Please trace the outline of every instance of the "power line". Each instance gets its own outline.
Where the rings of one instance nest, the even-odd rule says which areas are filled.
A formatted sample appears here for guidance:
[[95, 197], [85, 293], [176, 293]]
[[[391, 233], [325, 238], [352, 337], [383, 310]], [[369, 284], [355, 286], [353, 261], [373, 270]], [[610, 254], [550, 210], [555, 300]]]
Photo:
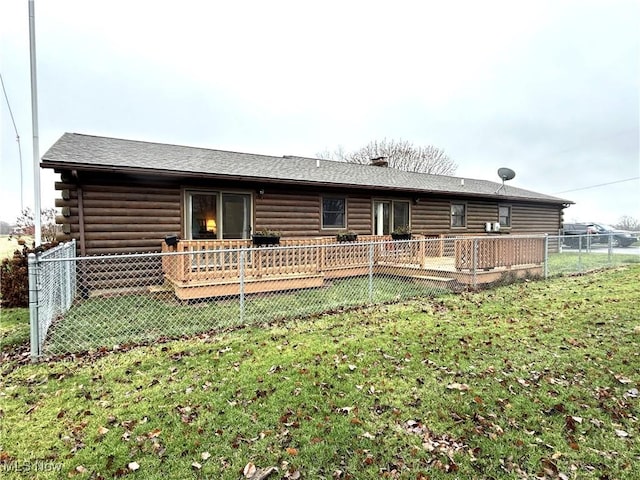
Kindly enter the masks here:
[[638, 177], [634, 177], [615, 181], [583, 187], [553, 193], [556, 194], [561, 194], [566, 193], [583, 190], [605, 186], [620, 183], [631, 181], [635, 180], [640, 179], [640, 177], [636, 176]]
[[[608, 140], [632, 133], [637, 133], [637, 130], [633, 129], [630, 129], [617, 132], [609, 135], [598, 137], [593, 137], [589, 139], [586, 143], [591, 144], [597, 143], [601, 141]], [[546, 157], [552, 156], [578, 150], [585, 148], [584, 143], [548, 154]]]
[[9, 112], [13, 125], [16, 136], [16, 140], [18, 145], [19, 158], [20, 170], [20, 191], [21, 213], [24, 208], [23, 201], [23, 178], [22, 157], [20, 139], [15, 121], [10, 104], [6, 91], [1, 72], [0, 74], [0, 81]]
[[[609, 135], [598, 137], [593, 137], [589, 139], [586, 143], [588, 145], [592, 145], [599, 142], [603, 141], [608, 140], [632, 133], [637, 133], [637, 130], [631, 129], [627, 130], [619, 131]], [[585, 143], [560, 150], [546, 154], [544, 157], [540, 157], [532, 161], [528, 161], [531, 163], [535, 163], [540, 161], [547, 160], [551, 157], [557, 156], [566, 153], [578, 150], [585, 149]]]

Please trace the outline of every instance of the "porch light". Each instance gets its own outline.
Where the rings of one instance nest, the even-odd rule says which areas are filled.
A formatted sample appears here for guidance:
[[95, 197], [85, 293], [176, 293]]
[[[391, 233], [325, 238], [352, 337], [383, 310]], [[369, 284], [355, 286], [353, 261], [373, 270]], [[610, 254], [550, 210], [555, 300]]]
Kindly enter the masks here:
[[213, 219], [207, 219], [206, 223], [206, 227], [207, 231], [214, 233], [216, 232], [217, 224], [216, 226], [216, 221]]

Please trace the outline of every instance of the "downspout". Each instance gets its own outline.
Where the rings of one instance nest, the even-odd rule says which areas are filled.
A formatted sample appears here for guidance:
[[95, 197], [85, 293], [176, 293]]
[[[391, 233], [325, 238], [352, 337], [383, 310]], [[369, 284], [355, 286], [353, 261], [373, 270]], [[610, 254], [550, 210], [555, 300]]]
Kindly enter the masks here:
[[86, 256], [85, 233], [83, 205], [83, 193], [82, 189], [79, 185], [77, 189], [78, 199], [78, 217], [79, 223], [80, 249], [80, 253], [82, 257]]

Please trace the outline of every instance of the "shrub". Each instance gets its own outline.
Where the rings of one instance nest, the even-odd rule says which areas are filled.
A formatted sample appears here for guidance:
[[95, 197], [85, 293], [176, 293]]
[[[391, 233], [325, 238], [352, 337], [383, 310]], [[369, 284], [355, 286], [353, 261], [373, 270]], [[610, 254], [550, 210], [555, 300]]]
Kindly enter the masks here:
[[15, 250], [13, 257], [3, 259], [0, 265], [0, 296], [2, 307], [8, 308], [19, 307], [27, 307], [29, 299], [28, 274], [28, 253], [40, 253], [58, 245], [58, 242], [47, 243], [35, 248], [30, 248], [25, 245], [21, 250]]

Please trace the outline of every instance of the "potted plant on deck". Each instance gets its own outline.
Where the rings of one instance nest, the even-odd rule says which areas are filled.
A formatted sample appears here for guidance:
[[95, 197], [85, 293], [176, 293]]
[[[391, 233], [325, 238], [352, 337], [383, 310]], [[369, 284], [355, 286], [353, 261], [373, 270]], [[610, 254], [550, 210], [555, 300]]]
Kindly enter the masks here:
[[264, 228], [257, 231], [252, 235], [252, 241], [254, 245], [274, 245], [279, 244], [281, 235], [280, 232]]
[[336, 240], [339, 242], [355, 242], [357, 239], [357, 233], [356, 233], [352, 231], [343, 231], [345, 232], [341, 232], [336, 235]]
[[391, 235], [393, 240], [410, 240], [412, 236], [411, 230], [410, 230], [409, 226], [405, 225], [405, 226], [398, 227], [391, 232]]

